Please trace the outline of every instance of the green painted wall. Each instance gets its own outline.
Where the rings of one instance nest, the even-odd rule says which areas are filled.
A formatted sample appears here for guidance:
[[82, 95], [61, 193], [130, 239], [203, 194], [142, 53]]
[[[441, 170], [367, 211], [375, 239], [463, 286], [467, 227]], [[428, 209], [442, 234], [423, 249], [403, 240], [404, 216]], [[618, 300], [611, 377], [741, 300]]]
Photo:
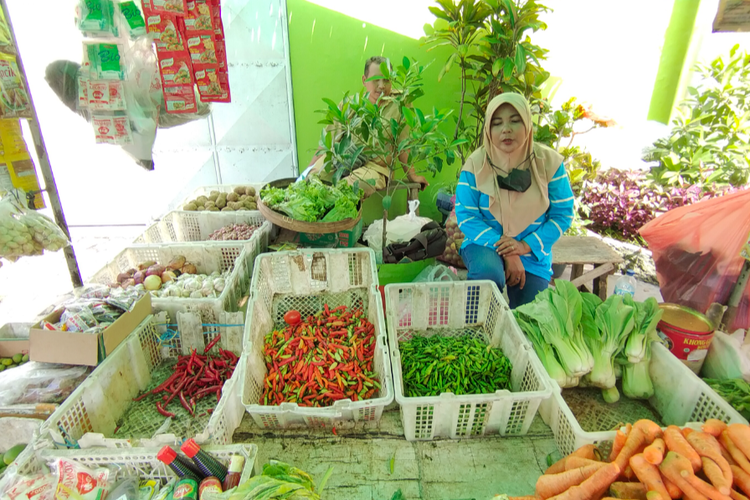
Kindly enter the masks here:
[[[416, 102], [415, 106], [427, 112], [435, 106], [440, 109], [456, 108], [461, 91], [459, 74], [456, 67], [438, 83], [437, 76], [450, 50], [434, 50], [428, 53], [419, 41], [370, 24], [365, 20], [356, 19], [302, 0], [288, 0], [289, 30], [297, 145], [300, 171], [307, 167], [318, 144], [322, 126], [317, 123], [321, 117], [315, 111], [323, 108], [322, 98], [326, 97], [338, 102], [346, 91], [356, 92], [362, 88], [361, 78], [365, 60], [371, 56], [380, 55], [388, 57], [395, 63], [406, 56], [416, 59], [423, 65], [433, 62], [424, 72], [425, 96]], [[440, 219], [434, 201], [439, 185], [454, 180], [460, 164], [454, 163], [435, 178], [427, 176], [431, 186], [420, 194], [420, 215]], [[366, 224], [382, 216], [380, 197], [374, 196], [365, 202], [363, 214]], [[394, 199], [390, 214], [391, 218], [406, 212], [405, 191], [399, 191]], [[452, 126], [445, 130], [452, 132]]]

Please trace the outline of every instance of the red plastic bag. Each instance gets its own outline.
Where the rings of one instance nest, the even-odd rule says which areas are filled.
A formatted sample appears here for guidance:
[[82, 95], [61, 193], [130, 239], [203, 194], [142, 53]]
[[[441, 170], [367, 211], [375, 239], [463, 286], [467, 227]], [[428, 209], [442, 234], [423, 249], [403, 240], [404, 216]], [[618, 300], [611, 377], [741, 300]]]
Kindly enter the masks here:
[[[446, 222], [446, 231], [448, 238], [445, 252], [437, 259], [457, 267], [466, 268], [460, 256], [459, 252], [464, 239], [464, 235], [458, 227], [457, 219], [454, 208], [451, 212]], [[455, 194], [451, 199], [455, 206]]]
[[[713, 301], [725, 305], [739, 276], [744, 260], [740, 254], [750, 235], [750, 190], [743, 190], [735, 193], [671, 210], [642, 227], [639, 233], [647, 242], [653, 254], [662, 296], [666, 302], [677, 303], [704, 313]], [[750, 285], [744, 290], [735, 318], [729, 326], [729, 331], [750, 326]]]

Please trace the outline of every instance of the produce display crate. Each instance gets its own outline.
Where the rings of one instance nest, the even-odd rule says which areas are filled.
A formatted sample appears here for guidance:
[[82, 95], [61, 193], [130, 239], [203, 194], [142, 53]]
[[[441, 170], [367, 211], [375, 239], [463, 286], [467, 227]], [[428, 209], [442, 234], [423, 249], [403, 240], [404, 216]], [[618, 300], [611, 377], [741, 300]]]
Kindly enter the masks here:
[[[164, 314], [157, 316], [150, 316], [110, 355], [97, 368], [42, 425], [40, 434], [61, 447], [66, 446], [66, 440], [76, 443], [87, 433], [98, 433], [104, 436], [86, 436], [98, 445], [127, 447], [136, 444], [143, 446], [155, 446], [160, 443], [173, 443], [188, 437], [195, 437], [198, 442], [213, 444], [230, 444], [234, 430], [239, 426], [244, 410], [239, 401], [240, 380], [242, 371], [239, 363], [233, 375], [223, 386], [221, 400], [212, 413], [190, 419], [180, 407], [178, 415], [160, 436], [154, 436], [165, 422], [165, 418], [159, 415], [147, 400], [134, 403], [133, 398], [165, 379], [172, 372], [168, 364], [183, 352], [180, 336], [176, 336], [167, 341], [161, 341], [165, 331]], [[216, 404], [213, 396], [200, 400], [195, 415], [205, 414], [205, 408]], [[224, 330], [219, 345], [225, 348], [228, 344], [241, 345], [241, 340], [228, 338]], [[181, 405], [175, 399], [168, 408], [175, 409]], [[207, 335], [206, 343], [214, 338]], [[152, 380], [155, 375], [159, 376], [159, 380]]]
[[[748, 423], [744, 418], [660, 343], [654, 343], [649, 371], [656, 393], [647, 401], [660, 417], [662, 424], [682, 426], [693, 424], [697, 425], [711, 418], [718, 419], [728, 423]], [[618, 427], [624, 423], [632, 422], [642, 417], [624, 414], [610, 410], [604, 405], [587, 405], [587, 413], [579, 414], [580, 422], [574, 415], [558, 387], [550, 399], [541, 404], [540, 413], [545, 423], [551, 427], [560, 452], [565, 455], [586, 444], [596, 444], [606, 450], [610, 448]], [[584, 427], [597, 430], [589, 432], [583, 430]]]
[[[393, 372], [396, 400], [400, 407], [406, 440], [432, 440], [438, 438], [468, 438], [494, 433], [502, 435], [523, 435], [527, 433], [541, 401], [549, 397], [553, 390], [552, 382], [517, 323], [496, 285], [492, 281], [450, 282], [394, 284], [385, 286], [385, 290], [389, 345]], [[494, 348], [500, 348], [512, 364], [511, 391], [501, 390], [491, 394], [463, 395], [444, 393], [438, 396], [418, 397], [406, 397], [404, 393], [402, 363], [399, 342], [409, 340], [415, 336], [458, 336], [467, 334]]]
[[154, 311], [165, 311], [169, 314], [171, 323], [177, 323], [177, 312], [195, 312], [200, 314], [202, 321], [205, 325], [214, 325], [220, 323], [222, 313], [230, 313], [239, 311], [239, 301], [248, 293], [255, 256], [267, 250], [270, 225], [263, 225], [247, 243], [226, 241], [208, 245], [204, 243], [161, 244], [127, 247], [93, 277], [89, 282], [107, 284], [115, 282], [118, 274], [136, 266], [141, 262], [151, 260], [165, 265], [175, 256], [182, 255], [186, 257], [187, 261], [193, 263], [201, 274], [209, 274], [215, 271], [223, 272], [227, 270], [232, 270], [223, 291], [218, 298], [168, 298], [152, 296], [152, 306]]
[[[175, 474], [156, 457], [160, 448], [99, 448], [81, 450], [40, 449], [34, 454], [27, 455], [24, 461], [19, 461], [13, 466], [16, 473], [23, 475], [33, 475], [41, 472], [57, 459], [62, 458], [73, 460], [90, 468], [107, 467], [112, 467], [117, 471], [116, 480], [126, 476], [138, 477], [143, 480], [150, 479], [159, 480], [163, 485], [170, 480], [176, 478]], [[246, 481], [256, 473], [257, 448], [256, 444], [233, 444], [235, 445], [209, 446], [203, 448], [224, 464], [228, 466], [230, 460], [233, 455], [242, 455], [245, 460], [240, 482]]]
[[[187, 242], [206, 242], [210, 244], [223, 243], [208, 241], [209, 234], [228, 225], [237, 224], [248, 224], [254, 226], [262, 226], [266, 221], [259, 211], [210, 212], [206, 211], [173, 211], [168, 213], [158, 222], [147, 228], [145, 232], [140, 235], [134, 240], [133, 244], [141, 244]], [[270, 231], [270, 224], [266, 231]]]
[[[258, 426], [264, 428], [286, 428], [294, 426], [305, 426], [313, 428], [353, 425], [357, 422], [376, 423], [380, 418], [385, 407], [393, 401], [393, 387], [381, 298], [378, 292], [374, 253], [368, 249], [306, 250], [260, 255], [256, 260], [252, 283], [251, 302], [248, 308], [242, 363], [245, 370], [242, 389], [242, 404]], [[381, 388], [373, 399], [354, 402], [348, 399], [337, 401], [333, 406], [321, 408], [300, 407], [295, 403], [283, 403], [276, 406], [259, 404], [263, 396], [263, 381], [267, 372], [263, 355], [264, 337], [275, 329], [284, 327], [283, 315], [290, 310], [296, 310], [306, 317], [323, 309], [326, 303], [332, 308], [342, 305], [354, 310], [362, 310], [375, 329], [376, 345], [373, 367], [381, 383]]]

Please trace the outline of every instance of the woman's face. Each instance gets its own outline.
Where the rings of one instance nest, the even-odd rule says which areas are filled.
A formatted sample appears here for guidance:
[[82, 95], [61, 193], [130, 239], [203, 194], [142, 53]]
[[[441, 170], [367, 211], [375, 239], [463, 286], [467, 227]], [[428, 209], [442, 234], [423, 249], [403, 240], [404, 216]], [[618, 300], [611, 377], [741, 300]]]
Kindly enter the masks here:
[[504, 103], [495, 111], [492, 117], [490, 127], [490, 134], [493, 145], [505, 153], [509, 154], [515, 151], [523, 145], [527, 136], [526, 128], [520, 115], [514, 106], [508, 103]]

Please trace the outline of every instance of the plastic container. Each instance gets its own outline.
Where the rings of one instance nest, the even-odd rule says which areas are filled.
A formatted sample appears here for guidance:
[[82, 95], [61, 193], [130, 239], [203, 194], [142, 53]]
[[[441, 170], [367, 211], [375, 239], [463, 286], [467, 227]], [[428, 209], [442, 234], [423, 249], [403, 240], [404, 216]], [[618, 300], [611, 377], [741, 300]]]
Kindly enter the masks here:
[[[406, 440], [431, 440], [437, 438], [466, 438], [495, 433], [502, 435], [523, 435], [527, 433], [541, 401], [549, 397], [553, 389], [552, 382], [516, 322], [496, 285], [489, 281], [394, 284], [385, 286], [390, 351], [396, 399], [400, 407]], [[449, 393], [427, 397], [405, 397], [403, 387], [402, 364], [398, 343], [412, 338], [416, 332], [428, 335], [454, 336], [468, 334], [495, 348], [500, 348], [512, 364], [511, 383], [512, 391], [502, 390], [491, 394], [457, 395]]]
[[[377, 282], [373, 252], [368, 249], [339, 249], [335, 250], [303, 250], [260, 255], [256, 260], [252, 283], [251, 302], [248, 307], [245, 338], [246, 345], [240, 362], [245, 370], [242, 391], [242, 404], [258, 426], [265, 428], [285, 428], [295, 426], [305, 426], [314, 428], [352, 425], [356, 422], [375, 423], [380, 419], [383, 409], [393, 401], [393, 384], [380, 296], [376, 288]], [[354, 402], [348, 399], [337, 401], [333, 406], [322, 408], [301, 407], [294, 403], [283, 403], [277, 406], [262, 405], [263, 381], [267, 372], [263, 354], [264, 336], [275, 328], [284, 326], [283, 315], [290, 310], [298, 310], [304, 318], [321, 310], [326, 302], [331, 308], [344, 304], [351, 309], [362, 309], [375, 328], [376, 344], [374, 368], [383, 386], [373, 399]]]
[[[222, 243], [207, 240], [211, 233], [228, 225], [237, 224], [248, 224], [254, 226], [262, 226], [266, 221], [259, 211], [215, 212], [173, 211], [168, 213], [158, 222], [152, 225], [134, 240], [133, 244], [142, 244], [186, 242], [206, 242], [210, 244]], [[238, 240], [238, 242], [246, 242], [250, 240]], [[266, 230], [270, 231], [270, 227]]]
[[[209, 444], [231, 444], [233, 433], [242, 420], [243, 409], [239, 402], [240, 379], [242, 375], [241, 365], [237, 367], [233, 375], [223, 386], [221, 401], [216, 406], [212, 414], [192, 419], [173, 419], [168, 429], [158, 436], [152, 438], [166, 420], [150, 408], [148, 412], [139, 412], [136, 405], [149, 404], [142, 402], [133, 402], [132, 399], [148, 388], [154, 372], [162, 370], [163, 361], [183, 354], [179, 336], [160, 344], [159, 338], [163, 333], [164, 315], [150, 316], [130, 335], [124, 340], [42, 425], [41, 436], [61, 446], [65, 446], [65, 439], [79, 441], [87, 433], [97, 433], [103, 436], [87, 436], [93, 445], [102, 445], [114, 447], [173, 445], [182, 439], [195, 436], [197, 441]], [[134, 438], [128, 434], [127, 428], [117, 428], [126, 412], [132, 416], [129, 427], [147, 438]], [[241, 344], [240, 340], [231, 338], [231, 328], [222, 332], [221, 346]]]
[[[661, 424], [682, 426], [691, 425], [697, 426], [711, 418], [719, 419], [727, 423], [748, 423], [744, 418], [706, 384], [679, 361], [661, 344], [654, 342], [650, 367], [650, 373], [655, 393], [648, 401], [661, 418]], [[584, 431], [581, 424], [575, 417], [558, 389], [549, 399], [541, 404], [540, 413], [545, 423], [551, 427], [561, 454], [566, 455], [585, 444], [597, 444], [606, 450], [610, 448], [615, 435], [614, 428], [621, 423], [634, 421], [634, 417], [611, 411], [590, 411], [584, 416], [586, 428], [596, 428], [592, 431]]]
[[629, 295], [632, 297], [634, 297], [637, 288], [637, 284], [633, 270], [628, 269], [625, 275], [622, 276], [616, 281], [614, 291], [614, 295], [618, 295], [622, 296]]
[[664, 312], [661, 320], [657, 326], [660, 337], [665, 340], [671, 353], [680, 360], [695, 373], [699, 373], [707, 355], [714, 336], [714, 327], [705, 315], [687, 307], [675, 304], [666, 303], [659, 306]]
[[247, 243], [237, 242], [218, 242], [214, 244], [199, 243], [161, 244], [127, 247], [92, 277], [89, 282], [108, 284], [115, 282], [118, 274], [136, 266], [143, 261], [155, 261], [165, 266], [173, 257], [180, 255], [185, 256], [188, 262], [193, 263], [201, 274], [209, 274], [215, 271], [222, 272], [232, 270], [223, 291], [218, 298], [170, 298], [152, 296], [152, 307], [154, 311], [167, 311], [171, 323], [177, 323], [177, 312], [198, 312], [204, 324], [220, 324], [221, 313], [238, 312], [240, 299], [247, 295], [255, 256], [267, 250], [270, 225], [264, 225]]

